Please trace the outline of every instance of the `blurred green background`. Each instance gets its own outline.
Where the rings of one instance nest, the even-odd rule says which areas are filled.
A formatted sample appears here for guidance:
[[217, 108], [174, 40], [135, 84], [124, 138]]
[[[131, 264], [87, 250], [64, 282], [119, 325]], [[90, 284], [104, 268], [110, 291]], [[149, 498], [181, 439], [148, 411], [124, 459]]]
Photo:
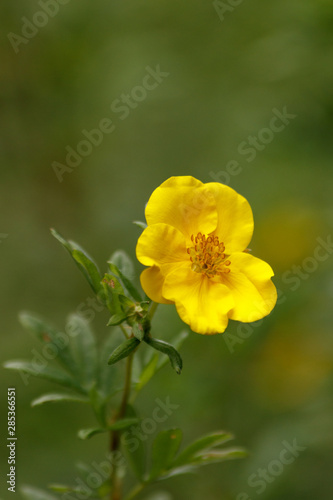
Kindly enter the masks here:
[[[48, 233], [52, 226], [87, 249], [102, 267], [112, 252], [121, 246], [135, 259], [135, 244], [140, 231], [131, 221], [144, 218], [144, 206], [154, 188], [171, 175], [192, 175], [205, 182], [217, 180], [228, 183], [249, 200], [255, 214], [255, 232], [251, 247], [254, 254], [270, 262], [276, 273], [275, 282], [280, 291], [279, 303], [269, 318], [249, 331], [232, 322], [227, 330], [230, 337], [190, 335], [183, 347], [184, 372], [179, 379], [168, 365], [142, 393], [137, 404], [149, 417], [156, 397], [169, 398], [180, 407], [164, 425], [183, 427], [186, 441], [219, 428], [234, 431], [238, 443], [252, 452], [245, 460], [207, 467], [193, 477], [178, 477], [149, 490], [141, 499], [161, 490], [170, 493], [166, 499], [243, 500], [241, 493], [247, 493], [249, 499], [331, 500], [333, 496], [332, 466], [333, 452], [333, 341], [332, 336], [333, 256], [322, 248], [323, 261], [313, 261], [320, 237], [325, 241], [332, 235], [333, 7], [330, 0], [245, 0], [225, 11], [211, 2], [143, 1], [72, 1], [60, 6], [58, 13], [25, 42], [7, 34], [22, 35], [23, 17], [31, 21], [42, 6], [34, 0], [1, 3], [2, 42], [1, 47], [1, 194], [0, 255], [2, 300], [1, 359], [32, 358], [31, 350], [40, 348], [17, 322], [18, 310], [30, 310], [46, 316], [61, 328], [67, 315], [93, 294], [61, 247]], [[17, 373], [1, 370], [1, 412], [5, 417], [7, 386], [17, 387], [18, 468], [17, 483], [43, 487], [52, 482], [72, 483], [76, 476], [74, 461], [102, 460], [108, 444], [99, 436], [86, 443], [77, 439], [76, 430], [93, 425], [93, 418], [74, 403], [30, 408], [31, 399], [50, 390], [50, 385], [35, 379], [26, 387]], [[103, 118], [111, 119], [115, 128], [70, 172], [63, 173], [61, 183], [52, 166], [54, 161], [64, 164], [67, 145], [75, 149], [84, 138], [82, 130], [94, 130]], [[285, 441], [295, 441], [306, 449], [272, 481], [260, 495], [247, 483], [250, 476], [277, 459]], [[171, 306], [161, 306], [154, 321], [155, 335], [166, 339], [184, 327]], [[170, 74], [145, 96], [139, 90], [150, 66]], [[265, 132], [276, 110], [284, 109], [296, 116], [278, 133]], [[125, 93], [138, 96], [126, 118], [109, 107]], [[101, 340], [107, 333], [105, 313], [97, 313], [92, 326]], [[240, 145], [258, 134], [263, 139], [251, 157]], [[1, 473], [7, 470], [5, 446], [1, 448]], [[232, 160], [237, 167], [237, 175], [225, 175]], [[2, 444], [6, 435], [6, 418], [1, 419]], [[3, 485], [1, 499], [13, 498]], [[136, 263], [137, 278], [143, 267]]]

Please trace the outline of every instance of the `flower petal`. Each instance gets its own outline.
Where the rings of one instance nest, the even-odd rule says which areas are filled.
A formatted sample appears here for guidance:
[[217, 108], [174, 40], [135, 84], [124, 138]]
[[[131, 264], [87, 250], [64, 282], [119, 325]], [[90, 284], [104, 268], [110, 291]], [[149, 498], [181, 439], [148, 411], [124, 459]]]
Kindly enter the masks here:
[[172, 302], [165, 299], [162, 295], [162, 289], [165, 279], [160, 270], [157, 266], [154, 266], [144, 270], [141, 274], [140, 279], [141, 285], [144, 291], [149, 298], [155, 302], [159, 303], [172, 304]]
[[159, 223], [165, 223], [176, 228], [184, 234], [188, 240], [193, 233], [196, 236], [199, 231], [206, 234], [211, 233], [216, 228], [217, 220], [216, 201], [210, 189], [201, 182], [190, 176], [178, 176], [170, 178], [159, 186], [152, 194], [146, 207], [145, 214], [148, 225]]
[[254, 224], [252, 210], [247, 200], [231, 188], [225, 185], [217, 183], [209, 183], [205, 185], [215, 197], [218, 216], [218, 221], [215, 233], [225, 245], [227, 254], [244, 251], [250, 243], [252, 237]]
[[176, 306], [178, 314], [185, 323], [189, 324], [193, 331], [202, 334], [212, 334], [221, 333], [226, 329], [228, 322], [228, 312], [234, 307], [234, 302], [231, 293], [225, 285], [211, 281], [205, 276], [199, 273], [192, 271], [189, 266], [183, 266], [167, 275], [164, 284], [162, 293], [165, 298], [174, 302]]
[[139, 238], [136, 249], [136, 254], [139, 261], [146, 266], [158, 266], [164, 276], [173, 269], [186, 261], [190, 261], [186, 249], [186, 241], [184, 235], [172, 226], [160, 223], [149, 226], [145, 229]]
[[234, 298], [235, 305], [229, 316], [231, 319], [244, 322], [251, 322], [259, 320], [269, 314], [275, 306], [277, 298], [277, 292], [275, 286], [270, 278], [274, 276], [274, 272], [267, 263], [246, 253], [239, 252], [232, 255], [228, 258], [231, 262], [230, 269], [232, 271], [223, 278], [224, 283], [228, 286]]

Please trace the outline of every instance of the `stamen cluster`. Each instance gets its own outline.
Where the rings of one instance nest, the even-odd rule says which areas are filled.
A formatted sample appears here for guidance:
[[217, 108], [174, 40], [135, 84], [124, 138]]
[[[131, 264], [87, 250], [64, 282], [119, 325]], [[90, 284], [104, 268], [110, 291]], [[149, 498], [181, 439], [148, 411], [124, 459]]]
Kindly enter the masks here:
[[192, 235], [191, 240], [195, 246], [187, 248], [187, 252], [190, 256], [190, 259], [192, 263], [191, 268], [193, 271], [204, 274], [209, 278], [216, 276], [222, 276], [230, 272], [230, 261], [226, 260], [225, 247], [224, 243], [219, 241], [218, 236], [206, 236], [199, 232], [196, 236]]

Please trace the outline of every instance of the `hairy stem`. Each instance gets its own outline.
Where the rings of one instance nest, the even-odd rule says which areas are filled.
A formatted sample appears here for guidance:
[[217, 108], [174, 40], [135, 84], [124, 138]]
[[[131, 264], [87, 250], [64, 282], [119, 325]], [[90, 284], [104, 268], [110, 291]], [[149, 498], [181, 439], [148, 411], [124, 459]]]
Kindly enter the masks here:
[[[125, 383], [124, 390], [120, 406], [117, 414], [115, 420], [116, 421], [124, 418], [129, 397], [131, 388], [132, 365], [133, 359], [133, 353], [127, 357], [126, 364], [126, 370]], [[122, 482], [118, 476], [118, 469], [114, 463], [111, 478], [111, 493], [110, 500], [121, 500], [122, 494]], [[119, 450], [120, 444], [120, 431], [111, 431], [110, 436], [110, 451], [112, 455]]]

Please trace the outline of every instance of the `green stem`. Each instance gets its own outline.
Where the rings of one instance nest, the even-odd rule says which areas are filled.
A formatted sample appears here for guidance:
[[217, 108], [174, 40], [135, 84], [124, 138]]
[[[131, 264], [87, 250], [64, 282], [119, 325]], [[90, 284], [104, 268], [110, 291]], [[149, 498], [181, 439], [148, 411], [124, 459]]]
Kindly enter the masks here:
[[[115, 421], [122, 419], [125, 415], [129, 397], [131, 389], [132, 365], [133, 359], [133, 353], [127, 357], [125, 383], [123, 395], [121, 402]], [[122, 483], [118, 476], [118, 471], [116, 466], [114, 463], [111, 478], [111, 493], [110, 500], [121, 500], [122, 492]], [[113, 455], [120, 447], [120, 431], [111, 431], [110, 436], [110, 451]]]
[[129, 337], [129, 336], [124, 326], [122, 325], [124, 324], [121, 324], [119, 325], [123, 333], [127, 340]]
[[126, 366], [126, 374], [124, 391], [123, 396], [121, 403], [117, 420], [118, 420], [124, 417], [126, 412], [126, 408], [131, 388], [132, 369], [133, 359], [134, 354], [132, 352], [132, 354], [128, 356]]
[[[124, 418], [131, 390], [132, 366], [134, 352], [127, 359], [125, 385], [122, 400], [118, 412], [114, 421]], [[121, 500], [122, 494], [122, 482], [118, 476], [118, 471], [116, 466], [114, 465], [111, 477], [111, 491], [110, 500]], [[114, 431], [110, 433], [110, 450], [111, 454], [115, 453], [120, 447], [120, 431]], [[136, 496], [137, 494], [141, 492], [145, 485], [143, 484], [138, 484], [130, 493], [126, 500], [130, 500]], [[153, 302], [150, 308], [149, 315], [150, 320], [152, 319], [158, 306], [158, 303]], [[129, 337], [123, 325], [120, 326], [126, 338], [130, 338]]]
[[131, 500], [137, 496], [145, 487], [146, 486], [144, 483], [140, 483], [135, 487], [134, 487], [130, 493], [128, 495], [125, 500]]

